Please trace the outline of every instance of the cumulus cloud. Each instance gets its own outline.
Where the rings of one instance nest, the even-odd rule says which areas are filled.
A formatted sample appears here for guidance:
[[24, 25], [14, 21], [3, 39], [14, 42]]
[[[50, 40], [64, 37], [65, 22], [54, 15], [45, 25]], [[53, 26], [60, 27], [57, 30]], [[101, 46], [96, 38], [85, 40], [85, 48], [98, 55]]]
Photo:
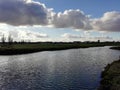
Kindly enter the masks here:
[[12, 25], [18, 26], [23, 25], [49, 25], [59, 28], [66, 28], [83, 29], [91, 29], [91, 27], [89, 23], [90, 22], [89, 19], [88, 15], [85, 15], [82, 11], [78, 10], [65, 10], [62, 14], [61, 12], [57, 13], [56, 13], [51, 9], [48, 8], [43, 4], [42, 3], [31, 0], [1, 0], [0, 3], [0, 22], [2, 23], [6, 23]]
[[83, 12], [78, 9], [79, 10], [67, 10], [62, 13], [61, 12], [57, 13], [54, 14], [52, 19], [52, 23], [55, 27], [60, 28], [71, 28], [69, 27], [76, 29], [91, 29], [91, 27], [89, 23], [90, 21], [89, 22], [89, 17], [83, 13]]
[[47, 25], [49, 22], [49, 17], [50, 9], [47, 9], [45, 5], [39, 2], [36, 2], [32, 0], [0, 0], [0, 21], [1, 23], [5, 23], [18, 26], [21, 25]]
[[93, 29], [101, 31], [110, 31], [117, 32], [115, 31], [119, 32], [120, 30], [120, 12], [112, 11], [114, 12], [106, 12], [103, 16], [103, 17], [96, 19], [92, 20], [92, 25]]
[[119, 32], [120, 30], [120, 12], [115, 11], [103, 13], [105, 14], [101, 17], [96, 19], [88, 17], [90, 16], [88, 15], [87, 15], [82, 11], [78, 9], [76, 10], [69, 9], [71, 10], [66, 10], [63, 12], [59, 12], [57, 13], [52, 10], [53, 9], [48, 8], [43, 4], [39, 2], [32, 0], [0, 0], [0, 23], [4, 23], [9, 24], [14, 26], [18, 26], [35, 25], [42, 25], [52, 26], [58, 28], [71, 28], [79, 30], [85, 30], [83, 31], [93, 30], [106, 31]]
[[120, 30], [120, 12], [114, 11], [104, 13], [104, 15], [102, 17], [93, 19], [90, 18], [89, 15], [85, 15], [83, 11], [77, 10], [65, 10], [62, 14], [61, 12], [57, 13], [54, 13], [53, 17], [52, 18], [52, 23], [55, 27], [60, 28], [72, 28], [74, 29], [88, 31], [88, 30], [101, 31], [115, 32], [119, 32]]

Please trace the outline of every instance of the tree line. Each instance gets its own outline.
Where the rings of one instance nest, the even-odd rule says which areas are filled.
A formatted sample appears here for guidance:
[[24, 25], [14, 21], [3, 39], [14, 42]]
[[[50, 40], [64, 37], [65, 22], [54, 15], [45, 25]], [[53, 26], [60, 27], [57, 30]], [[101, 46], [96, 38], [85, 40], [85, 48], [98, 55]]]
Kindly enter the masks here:
[[14, 44], [18, 44], [16, 43], [20, 44], [27, 43], [31, 43], [31, 41], [30, 40], [26, 41], [23, 39], [20, 41], [14, 41], [14, 40], [11, 34], [7, 35], [9, 36], [7, 37], [3, 34], [1, 38], [1, 42], [0, 43], [3, 44], [10, 44], [8, 45]]
[[11, 44], [13, 43], [13, 39], [11, 35], [10, 34], [7, 38], [3, 35], [1, 39], [2, 44], [5, 44], [6, 43], [6, 39], [8, 43]]

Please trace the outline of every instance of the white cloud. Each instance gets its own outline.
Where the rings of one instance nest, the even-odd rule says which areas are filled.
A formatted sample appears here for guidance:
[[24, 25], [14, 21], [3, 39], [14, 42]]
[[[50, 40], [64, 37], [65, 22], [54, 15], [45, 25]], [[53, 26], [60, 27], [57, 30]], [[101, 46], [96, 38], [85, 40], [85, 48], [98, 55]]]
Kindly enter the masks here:
[[87, 15], [82, 11], [78, 9], [76, 10], [69, 9], [71, 10], [66, 10], [62, 13], [63, 12], [57, 12], [59, 13], [54, 12], [53, 9], [48, 8], [43, 4], [39, 2], [32, 0], [0, 0], [0, 23], [4, 23], [9, 24], [15, 26], [21, 26], [34, 25], [51, 27], [60, 28], [72, 28], [76, 30], [82, 30], [86, 31], [90, 30], [99, 31], [107, 31], [116, 32], [120, 32], [120, 12], [115, 11], [103, 13], [105, 14], [101, 17], [96, 19], [92, 18], [91, 20], [90, 15]]
[[99, 31], [114, 32], [120, 32], [120, 12], [114, 11], [103, 13], [105, 14], [101, 17], [96, 19], [93, 18], [92, 20], [89, 16], [90, 15], [85, 15], [83, 11], [80, 11], [79, 9], [77, 10], [65, 10], [62, 14], [61, 12], [57, 13], [54, 13], [53, 17], [52, 18], [52, 23], [54, 27], [61, 28], [72, 28], [78, 31], [78, 30], [91, 31], [89, 30]]
[[84, 36], [90, 36], [91, 32], [90, 34], [90, 31], [84, 31]]
[[93, 37], [89, 37], [90, 41], [95, 41], [99, 40], [104, 41], [113, 41], [113, 38], [108, 36], [91, 36]]
[[117, 32], [115, 31], [119, 32], [120, 30], [120, 12], [112, 11], [114, 12], [106, 12], [103, 16], [103, 17], [97, 19], [93, 19], [92, 22], [93, 29], [95, 29], [101, 31], [108, 31]]
[[60, 12], [53, 15], [52, 22], [53, 25], [58, 28], [71, 28], [69, 27], [76, 29], [91, 29], [91, 27], [89, 23], [90, 21], [89, 22], [89, 17], [83, 13], [83, 12], [78, 9], [79, 10], [66, 10], [62, 13]]
[[65, 34], [61, 35], [61, 37], [66, 38], [73, 38], [71, 39], [83, 38], [79, 35], [78, 35], [67, 33], [63, 33]]
[[[85, 35], [85, 34], [81, 36], [79, 35], [67, 33], [64, 33], [64, 34], [60, 36], [62, 37], [61, 40], [69, 42], [70, 41], [99, 41], [97, 40], [104, 41], [113, 41], [113, 38], [109, 36], [105, 35], [107, 36], [103, 35], [105, 36], [101, 35], [99, 36], [89, 35], [91, 34], [87, 35], [89, 34]], [[87, 31], [87, 33], [88, 33], [88, 32]]]
[[15, 41], [19, 41], [23, 40], [27, 41], [31, 40], [29, 41], [44, 41], [49, 40], [49, 36], [47, 34], [43, 33], [37, 32], [26, 30], [4, 30], [4, 33], [1, 29], [0, 32], [0, 39], [3, 35], [7, 38], [10, 34], [14, 40]]

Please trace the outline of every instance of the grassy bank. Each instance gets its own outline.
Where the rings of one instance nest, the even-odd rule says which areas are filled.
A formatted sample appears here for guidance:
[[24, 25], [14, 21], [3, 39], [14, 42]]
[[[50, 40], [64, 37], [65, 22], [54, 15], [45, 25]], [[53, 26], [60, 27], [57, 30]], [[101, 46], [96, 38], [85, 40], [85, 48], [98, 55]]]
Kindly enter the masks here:
[[8, 55], [21, 54], [34, 53], [32, 52], [46, 51], [61, 50], [69, 49], [80, 48], [96, 47], [100, 46], [104, 46], [104, 44], [86, 44], [72, 43], [36, 43], [38, 44], [34, 43], [30, 43], [32, 44], [14, 44], [10, 45], [6, 44], [2, 46], [1, 44], [0, 51], [0, 55]]
[[[108, 64], [105, 68], [105, 69], [102, 73], [101, 75], [102, 79], [100, 83], [100, 86], [98, 90], [120, 90], [120, 59], [117, 61], [112, 62], [114, 63]], [[111, 49], [120, 50], [120, 47], [111, 47]]]
[[111, 47], [110, 49], [120, 50], [120, 46], [118, 47]]
[[102, 79], [100, 83], [101, 83], [101, 84], [98, 90], [120, 90], [120, 60], [116, 61], [111, 64], [108, 64], [105, 68], [105, 69], [102, 73]]

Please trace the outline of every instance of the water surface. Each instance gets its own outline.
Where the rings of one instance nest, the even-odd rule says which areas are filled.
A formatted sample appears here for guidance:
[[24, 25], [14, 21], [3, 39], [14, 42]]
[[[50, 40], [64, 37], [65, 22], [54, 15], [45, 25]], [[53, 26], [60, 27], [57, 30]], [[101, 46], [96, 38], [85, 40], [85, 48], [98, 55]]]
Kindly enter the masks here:
[[100, 74], [101, 72], [107, 64], [112, 62], [113, 61], [118, 59], [120, 54], [120, 51], [114, 50], [110, 50], [109, 47], [94, 47], [96, 48], [76, 49], [67, 50], [57, 51], [47, 51], [31, 54], [22, 55], [4, 56], [0, 56], [0, 90], [94, 90], [98, 87], [100, 79]]

